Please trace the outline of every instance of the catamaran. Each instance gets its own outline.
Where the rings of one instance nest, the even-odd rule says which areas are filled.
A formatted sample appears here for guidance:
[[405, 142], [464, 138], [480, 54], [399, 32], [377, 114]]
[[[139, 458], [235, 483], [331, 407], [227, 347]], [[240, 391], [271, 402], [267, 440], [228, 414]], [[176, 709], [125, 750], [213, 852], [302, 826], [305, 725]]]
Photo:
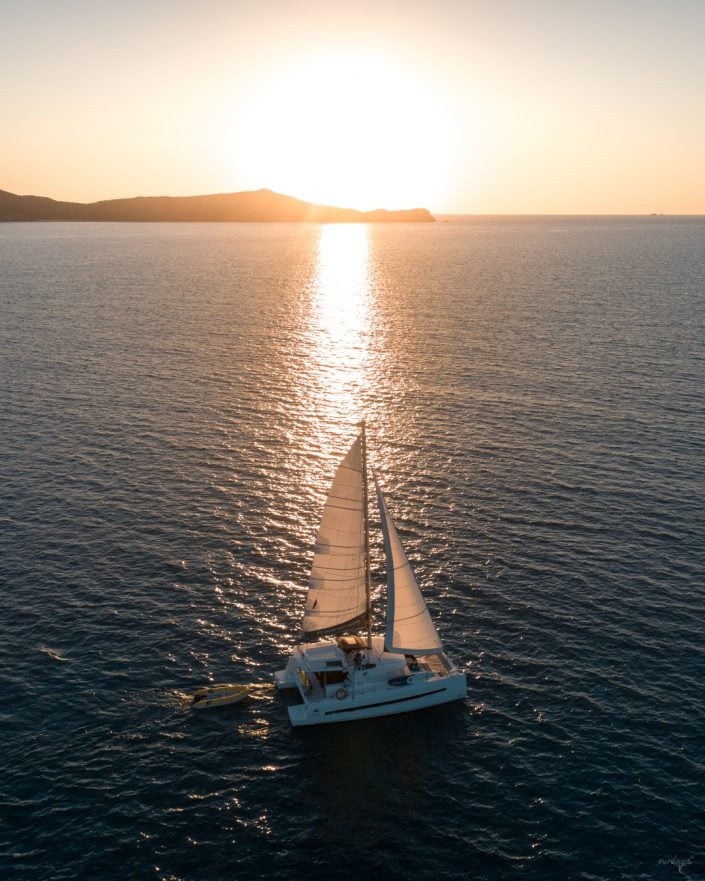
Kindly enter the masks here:
[[316, 543], [303, 621], [304, 641], [295, 648], [284, 669], [274, 673], [277, 688], [297, 688], [303, 701], [288, 708], [291, 725], [300, 726], [350, 721], [419, 710], [466, 697], [466, 676], [445, 653], [442, 642], [431, 618], [374, 473], [387, 568], [387, 607], [385, 634], [372, 636], [370, 550], [366, 435], [364, 420], [359, 434], [337, 470], [325, 505]]

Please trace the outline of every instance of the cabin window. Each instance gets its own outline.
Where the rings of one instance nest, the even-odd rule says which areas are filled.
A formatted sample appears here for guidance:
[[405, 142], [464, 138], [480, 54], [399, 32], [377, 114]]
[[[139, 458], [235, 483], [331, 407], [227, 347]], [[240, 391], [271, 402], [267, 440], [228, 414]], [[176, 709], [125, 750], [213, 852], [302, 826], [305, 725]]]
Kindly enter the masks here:
[[346, 673], [342, 671], [328, 671], [320, 675], [325, 685], [339, 684], [345, 682], [347, 677]]

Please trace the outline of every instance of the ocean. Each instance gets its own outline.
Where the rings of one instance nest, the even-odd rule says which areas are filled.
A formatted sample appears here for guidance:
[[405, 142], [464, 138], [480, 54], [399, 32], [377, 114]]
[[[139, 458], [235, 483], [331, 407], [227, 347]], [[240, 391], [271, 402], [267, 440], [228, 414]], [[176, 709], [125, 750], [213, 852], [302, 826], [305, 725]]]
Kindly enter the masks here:
[[[705, 654], [703, 628], [705, 552], [705, 217], [506, 218], [405, 225], [10, 223], [0, 225], [0, 720], [3, 766], [0, 787], [0, 877], [9, 881], [331, 879], [530, 881], [704, 878], [705, 874]], [[271, 678], [298, 639], [312, 548], [326, 491], [362, 417], [367, 417], [370, 455], [447, 652], [468, 671], [468, 700], [394, 718], [292, 730], [286, 714], [292, 695], [274, 692]], [[202, 683], [252, 682], [252, 696], [243, 704], [194, 714], [188, 698]], [[384, 611], [381, 537], [374, 523], [373, 570], [378, 627]]]

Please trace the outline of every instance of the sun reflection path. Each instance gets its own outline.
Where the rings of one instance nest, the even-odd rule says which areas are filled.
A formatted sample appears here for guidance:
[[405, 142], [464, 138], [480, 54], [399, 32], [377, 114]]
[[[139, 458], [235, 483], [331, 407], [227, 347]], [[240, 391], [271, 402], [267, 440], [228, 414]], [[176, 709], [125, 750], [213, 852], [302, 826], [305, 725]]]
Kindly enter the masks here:
[[290, 532], [290, 544], [282, 549], [282, 554], [294, 560], [298, 567], [291, 593], [290, 622], [286, 638], [282, 633], [282, 646], [287, 645], [300, 624], [313, 543], [320, 520], [324, 500], [340, 460], [354, 439], [359, 421], [372, 414], [377, 384], [380, 340], [375, 338], [375, 289], [367, 226], [363, 224], [318, 225], [312, 244], [310, 272], [301, 289], [301, 310], [292, 318], [297, 327], [296, 346], [290, 352], [289, 399], [284, 402], [287, 412], [282, 449], [285, 454], [279, 474], [277, 510], [279, 518]]
[[368, 234], [367, 225], [321, 225], [310, 318], [310, 327], [312, 356], [306, 381], [306, 395], [310, 408], [310, 415], [315, 417], [324, 435], [350, 437], [353, 427], [365, 414], [365, 400], [369, 399], [368, 384], [371, 326], [371, 293]]

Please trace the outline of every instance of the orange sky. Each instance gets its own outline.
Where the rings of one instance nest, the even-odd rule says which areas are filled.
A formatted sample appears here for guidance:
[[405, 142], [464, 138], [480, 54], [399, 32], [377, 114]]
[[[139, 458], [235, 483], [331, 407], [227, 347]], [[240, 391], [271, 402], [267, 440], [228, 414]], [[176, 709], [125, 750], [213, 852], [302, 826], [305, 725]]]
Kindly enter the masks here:
[[30, 0], [5, 6], [2, 12], [0, 189], [80, 201], [136, 195], [212, 193], [268, 187], [307, 199], [362, 208], [425, 206], [438, 213], [705, 213], [705, 51], [705, 3], [685, 0], [662, 3], [651, 0], [536, 0], [340, 2], [199, 0], [121, 0]]

